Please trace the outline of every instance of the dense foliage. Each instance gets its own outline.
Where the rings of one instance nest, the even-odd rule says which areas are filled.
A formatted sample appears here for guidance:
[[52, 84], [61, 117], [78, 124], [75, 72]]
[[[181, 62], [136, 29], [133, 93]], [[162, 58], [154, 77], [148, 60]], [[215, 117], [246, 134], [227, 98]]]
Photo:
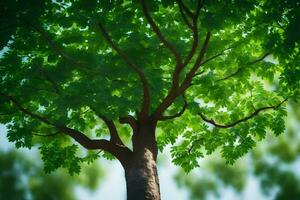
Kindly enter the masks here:
[[[130, 146], [131, 128], [121, 119], [139, 118], [139, 114], [165, 114], [156, 116], [158, 120], [156, 137], [159, 149], [163, 150], [166, 145], [171, 144], [173, 162], [188, 171], [199, 165], [197, 159], [213, 152], [219, 148], [222, 155], [228, 163], [232, 163], [251, 149], [257, 141], [266, 137], [266, 131], [270, 129], [277, 135], [284, 131], [284, 118], [286, 114], [284, 103], [288, 100], [295, 100], [299, 97], [300, 79], [300, 55], [299, 50], [300, 3], [296, 0], [283, 1], [251, 0], [209, 0], [205, 1], [187, 0], [183, 1], [159, 0], [144, 2], [121, 0], [101, 0], [13, 1], [7, 0], [2, 3], [1, 19], [0, 100], [0, 122], [7, 125], [9, 141], [15, 142], [16, 147], [29, 147], [38, 145], [42, 153], [46, 171], [52, 171], [59, 167], [68, 168], [70, 173], [79, 172], [81, 162], [90, 162], [100, 154], [92, 153], [80, 154], [77, 145], [72, 138], [88, 149], [96, 149], [93, 142], [101, 142], [101, 149], [111, 153], [112, 143]], [[171, 93], [171, 101], [168, 105], [166, 98]], [[104, 157], [111, 158], [111, 154], [104, 153]], [[94, 137], [105, 138], [100, 140], [89, 139]], [[110, 131], [111, 140], [106, 140]]]

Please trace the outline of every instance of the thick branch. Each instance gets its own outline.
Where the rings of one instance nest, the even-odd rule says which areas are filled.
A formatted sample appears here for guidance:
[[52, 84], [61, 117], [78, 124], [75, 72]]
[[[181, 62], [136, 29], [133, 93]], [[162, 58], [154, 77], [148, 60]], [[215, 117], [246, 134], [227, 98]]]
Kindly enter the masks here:
[[185, 6], [181, 0], [179, 0], [178, 3], [181, 13], [182, 11], [183, 19], [185, 16], [183, 12], [184, 10], [189, 15], [192, 20], [191, 29], [193, 33], [193, 41], [192, 46], [187, 56], [182, 65], [178, 64], [177, 64], [173, 74], [172, 81], [172, 87], [170, 93], [172, 92], [173, 93], [177, 91], [179, 82], [180, 74], [183, 69], [187, 66], [193, 57], [197, 49], [199, 40], [198, 31], [197, 21], [198, 19], [199, 13], [203, 5], [201, 2], [202, 1], [199, 1], [196, 9], [195, 14], [194, 14]]
[[229, 79], [235, 76], [241, 72], [244, 67], [251, 65], [253, 65], [259, 62], [264, 60], [265, 58], [271, 54], [271, 53], [268, 52], [266, 53], [262, 56], [259, 58], [248, 63], [244, 66], [240, 67], [233, 73], [223, 78], [216, 80], [217, 82]]
[[180, 8], [186, 12], [192, 19], [192, 23], [193, 41], [192, 46], [183, 64], [177, 64], [172, 77], [172, 85], [170, 90], [168, 94], [162, 102], [155, 111], [153, 115], [154, 117], [159, 118], [162, 114], [172, 103], [176, 98], [177, 97], [183, 94], [187, 87], [184, 85], [189, 85], [193, 77], [197, 70], [200, 66], [200, 64], [204, 56], [208, 43], [210, 36], [210, 32], [208, 33], [204, 44], [200, 52], [200, 54], [197, 58], [193, 68], [192, 68], [190, 72], [186, 77], [181, 86], [179, 86], [180, 76], [181, 71], [183, 70], [186, 65], [190, 62], [196, 52], [199, 40], [198, 33], [197, 21], [198, 19], [199, 13], [203, 5], [203, 1], [198, 1], [197, 9], [196, 10], [194, 15], [185, 5], [184, 5], [182, 1], [179, 0], [178, 3]]
[[141, 112], [144, 115], [148, 115], [149, 110], [150, 106], [150, 96], [149, 85], [145, 75], [139, 67], [133, 62], [131, 60], [127, 55], [125, 52], [124, 52], [114, 43], [102, 24], [101, 22], [98, 23], [99, 27], [99, 28], [104, 38], [107, 42], [119, 55], [127, 64], [130, 68], [136, 72], [140, 79], [142, 83], [143, 87], [143, 100]]
[[106, 140], [100, 139], [102, 140], [95, 139], [91, 139], [81, 132], [77, 131], [64, 125], [62, 126], [57, 126], [57, 129], [66, 134], [70, 136], [76, 141], [81, 144], [81, 145], [87, 149], [102, 149], [109, 152], [115, 151], [113, 149], [113, 144]]
[[163, 101], [154, 112], [153, 115], [154, 118], [160, 118], [161, 114], [172, 104], [176, 97], [177, 97], [183, 94], [186, 89], [190, 86], [192, 80], [195, 75], [196, 71], [198, 70], [200, 66], [205, 53], [207, 49], [211, 33], [209, 31], [206, 36], [206, 38], [201, 50], [193, 67], [186, 76], [183, 82], [179, 88], [177, 90], [177, 88], [173, 86], [168, 94]]
[[92, 149], [101, 149], [105, 151], [107, 151], [111, 153], [118, 158], [121, 162], [125, 160], [127, 155], [130, 151], [127, 147], [116, 145], [109, 141], [102, 139], [91, 139], [88, 137], [83, 133], [74, 129], [70, 128], [65, 125], [60, 125], [50, 121], [50, 120], [44, 117], [34, 113], [30, 111], [21, 105], [16, 99], [9, 95], [0, 92], [0, 95], [12, 102], [20, 111], [27, 115], [48, 125], [52, 126], [58, 130], [59, 131], [71, 137], [77, 142], [87, 149], [91, 150]]
[[165, 47], [169, 49], [174, 56], [176, 60], [178, 65], [180, 65], [182, 64], [182, 60], [180, 55], [177, 49], [169, 42], [168, 42], [162, 34], [160, 30], [156, 24], [153, 19], [150, 15], [147, 5], [146, 0], [141, 0], [142, 9], [145, 17], [153, 30], [159, 39], [164, 45]]
[[189, 87], [192, 80], [195, 75], [195, 74], [200, 67], [203, 59], [208, 47], [209, 42], [211, 35], [211, 34], [209, 31], [206, 35], [206, 37], [204, 43], [198, 56], [194, 65], [190, 71], [189, 71], [184, 80], [182, 84], [179, 89], [179, 94], [181, 94]]
[[247, 116], [236, 121], [226, 124], [219, 124], [212, 119], [208, 119], [206, 116], [201, 113], [198, 113], [202, 119], [203, 120], [206, 122], [211, 124], [219, 128], [229, 128], [234, 127], [234, 126], [243, 122], [245, 122], [251, 119], [256, 116], [261, 112], [272, 109], [276, 109], [282, 105], [283, 103], [287, 101], [287, 99], [285, 99], [277, 105], [264, 107], [257, 109], [254, 112]]
[[137, 124], [136, 120], [133, 116], [129, 115], [126, 117], [121, 117], [119, 118], [119, 122], [122, 124], [129, 124], [131, 127], [134, 133], [136, 133], [137, 129]]
[[60, 126], [62, 127], [58, 127], [58, 129], [71, 137], [80, 144], [87, 149], [91, 150], [100, 149], [108, 152], [114, 155], [121, 163], [126, 162], [128, 157], [131, 153], [131, 151], [126, 147], [118, 145], [113, 144], [111, 141], [108, 141], [104, 139], [91, 139], [84, 134], [76, 130], [69, 128], [65, 126]]

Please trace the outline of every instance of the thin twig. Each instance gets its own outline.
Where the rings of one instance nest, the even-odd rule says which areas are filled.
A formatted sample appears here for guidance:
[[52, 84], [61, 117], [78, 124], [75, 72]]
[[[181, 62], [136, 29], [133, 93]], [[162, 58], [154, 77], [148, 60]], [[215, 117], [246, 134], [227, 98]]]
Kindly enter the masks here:
[[236, 121], [226, 124], [218, 124], [215, 120], [207, 118], [204, 114], [200, 112], [198, 113], [202, 120], [215, 126], [219, 128], [230, 128], [235, 126], [236, 125], [249, 120], [256, 116], [261, 112], [272, 109], [274, 109], [274, 110], [281, 106], [282, 104], [288, 100], [288, 98], [287, 98], [283, 100], [283, 101], [276, 105], [272, 106], [268, 106], [257, 109], [254, 112], [247, 116]]
[[33, 133], [32, 135], [44, 137], [51, 137], [55, 136], [59, 134], [59, 131], [56, 132], [51, 134], [45, 134]]
[[249, 62], [244, 66], [239, 67], [235, 72], [220, 79], [216, 80], [216, 82], [223, 81], [231, 78], [237, 75], [238, 74], [247, 66], [253, 65], [259, 62], [264, 60], [264, 59], [272, 53], [268, 52], [264, 54], [264, 55], [257, 59], [253, 61]]
[[21, 22], [28, 26], [32, 27], [35, 31], [39, 33], [44, 40], [46, 40], [46, 41], [53, 50], [57, 53], [73, 67], [75, 67], [78, 69], [82, 70], [87, 73], [91, 74], [99, 74], [99, 72], [88, 68], [87, 65], [80, 62], [79, 62], [69, 55], [63, 51], [63, 49], [58, 46], [43, 29], [35, 25], [30, 22], [22, 20], [24, 21]]

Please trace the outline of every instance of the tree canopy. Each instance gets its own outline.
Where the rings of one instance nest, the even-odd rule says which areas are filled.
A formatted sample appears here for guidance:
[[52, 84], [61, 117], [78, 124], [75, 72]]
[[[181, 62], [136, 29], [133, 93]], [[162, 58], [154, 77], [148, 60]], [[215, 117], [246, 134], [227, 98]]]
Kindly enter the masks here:
[[300, 23], [300, 4], [298, 0], [281, 1], [251, 0], [177, 0], [130, 1], [126, 0], [97, 0], [15, 1], [7, 0], [2, 2], [1, 21], [0, 96], [0, 122], [7, 125], [8, 131], [7, 137], [19, 147], [39, 146], [47, 173], [63, 166], [71, 173], [79, 173], [81, 162], [91, 162], [101, 154], [93, 152], [82, 153], [79, 149], [83, 146], [87, 149], [99, 149], [104, 151], [103, 156], [112, 158], [111, 154], [120, 159], [118, 152], [131, 149], [131, 135], [138, 126], [139, 119], [144, 119], [150, 116], [158, 120], [156, 137], [157, 145], [161, 151], [170, 143], [173, 162], [188, 171], [198, 166], [197, 159], [220, 149], [222, 156], [228, 163], [232, 163], [255, 146], [256, 141], [266, 138], [267, 129], [278, 135], [284, 131], [285, 101], [299, 99], [300, 77], [299, 29]]

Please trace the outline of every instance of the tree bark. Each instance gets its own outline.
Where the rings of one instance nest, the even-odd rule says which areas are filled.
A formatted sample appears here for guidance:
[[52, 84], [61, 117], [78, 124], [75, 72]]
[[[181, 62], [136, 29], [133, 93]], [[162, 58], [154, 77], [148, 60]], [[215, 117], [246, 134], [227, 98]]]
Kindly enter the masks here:
[[156, 123], [143, 123], [138, 126], [138, 131], [133, 134], [132, 143], [133, 141], [133, 153], [131, 157], [128, 161], [126, 165], [124, 165], [127, 191], [127, 200], [160, 200], [160, 196], [159, 181], [157, 171], [156, 160], [158, 151], [155, 139], [155, 129]]
[[140, 157], [136, 159], [133, 164], [125, 169], [126, 184], [127, 190], [127, 200], [160, 200], [160, 196], [159, 183], [156, 164], [156, 161], [153, 159], [152, 154], [148, 149], [145, 149], [144, 154], [137, 157]]

